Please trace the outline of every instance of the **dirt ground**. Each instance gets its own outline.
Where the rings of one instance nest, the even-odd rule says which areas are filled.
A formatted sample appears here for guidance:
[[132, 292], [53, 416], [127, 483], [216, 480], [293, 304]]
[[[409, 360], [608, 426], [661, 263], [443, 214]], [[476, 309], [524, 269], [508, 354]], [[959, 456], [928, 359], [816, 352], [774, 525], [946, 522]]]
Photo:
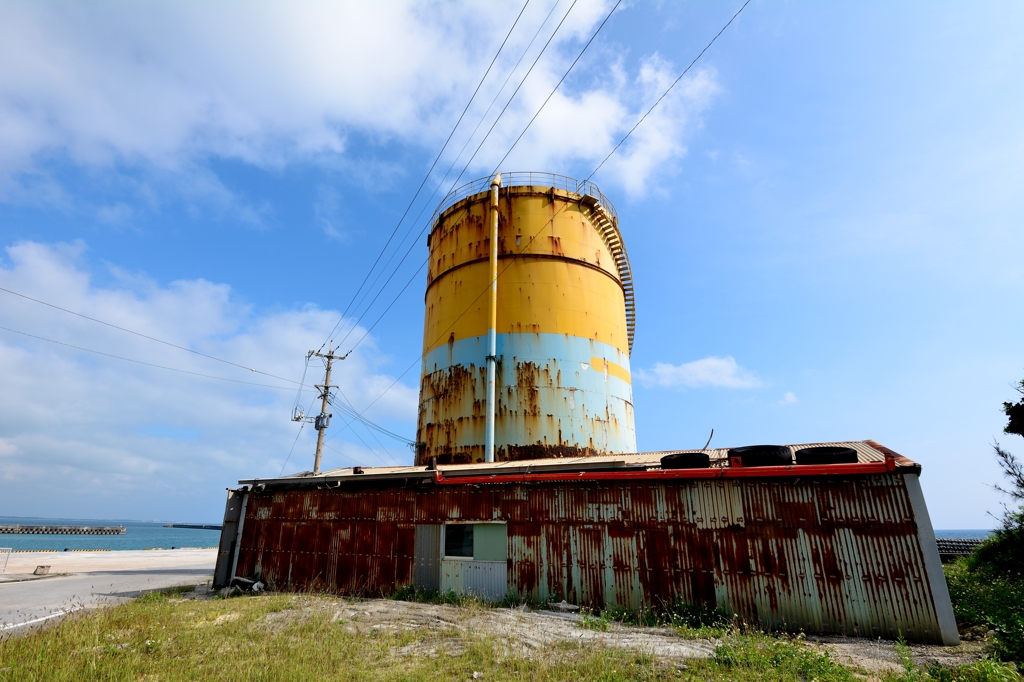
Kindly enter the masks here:
[[[667, 662], [679, 664], [687, 659], [712, 657], [720, 641], [713, 639], [687, 639], [671, 628], [639, 627], [610, 623], [606, 632], [582, 627], [581, 616], [526, 608], [490, 608], [478, 605], [456, 606], [378, 599], [331, 598], [296, 595], [296, 608], [267, 615], [265, 627], [278, 628], [316, 614], [328, 614], [352, 633], [367, 634], [373, 631], [414, 630], [438, 632], [437, 639], [429, 637], [395, 652], [400, 655], [436, 656], [440, 646], [448, 653], [458, 653], [461, 635], [495, 635], [507, 642], [509, 653], [527, 657], [554, 644], [569, 643], [642, 651]], [[893, 641], [844, 637], [814, 636], [805, 639], [806, 646], [827, 648], [836, 661], [876, 673], [899, 668]], [[910, 644], [916, 663], [923, 664], [938, 661], [946, 666], [978, 660], [989, 648], [982, 642], [964, 642], [959, 647]], [[197, 591], [183, 594], [181, 598], [211, 598], [210, 588], [202, 585]]]
[[[881, 639], [873, 640], [862, 638], [831, 636], [810, 636], [807, 640], [808, 645], [825, 647], [831, 651], [833, 659], [841, 663], [861, 667], [872, 672], [882, 672], [899, 668], [893, 641]], [[910, 644], [915, 664], [922, 665], [937, 662], [947, 666], [953, 666], [976, 661], [985, 654], [991, 652], [991, 647], [983, 642], [971, 642], [961, 641], [960, 646], [950, 647], [936, 645]]]

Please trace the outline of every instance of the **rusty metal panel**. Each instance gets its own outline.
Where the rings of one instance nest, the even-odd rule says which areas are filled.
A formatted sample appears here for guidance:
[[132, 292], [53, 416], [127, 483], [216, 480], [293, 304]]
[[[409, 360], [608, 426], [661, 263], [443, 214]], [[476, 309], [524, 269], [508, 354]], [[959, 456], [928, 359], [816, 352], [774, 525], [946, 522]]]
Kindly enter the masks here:
[[242, 512], [243, 501], [245, 493], [240, 490], [229, 490], [227, 497], [216, 563], [213, 583], [215, 588], [220, 588], [226, 586], [232, 577], [231, 572], [236, 554], [238, 527]]
[[413, 583], [419, 590], [441, 591], [441, 576], [440, 572], [441, 552], [441, 524], [419, 524], [415, 526], [414, 574]]
[[404, 486], [401, 481], [332, 490], [296, 489], [249, 493], [237, 556], [237, 575], [259, 576], [279, 588], [301, 589], [312, 585], [348, 593], [387, 593], [402, 585], [428, 580], [420, 574], [426, 531], [416, 529], [456, 521], [506, 521], [509, 551], [504, 585], [516, 593], [541, 601], [563, 599], [586, 606], [635, 608], [678, 600], [725, 608], [766, 627], [890, 637], [900, 632], [914, 641], [945, 641], [938, 614], [949, 605], [941, 574], [929, 569], [919, 530], [920, 514], [909, 494], [905, 474], [894, 472], [862, 475], [716, 479], [615, 480]]
[[507, 563], [503, 561], [483, 561], [468, 559], [445, 558], [441, 562], [441, 591], [472, 595], [486, 601], [498, 601], [504, 598], [508, 592], [508, 582]]

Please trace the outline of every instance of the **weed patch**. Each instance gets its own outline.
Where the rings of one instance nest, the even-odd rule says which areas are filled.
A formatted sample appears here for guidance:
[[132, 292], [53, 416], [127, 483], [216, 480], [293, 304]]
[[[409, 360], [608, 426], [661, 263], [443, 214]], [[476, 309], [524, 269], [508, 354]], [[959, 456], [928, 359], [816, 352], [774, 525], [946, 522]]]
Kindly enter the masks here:
[[820, 682], [853, 682], [856, 678], [850, 669], [834, 661], [828, 652], [815, 650], [798, 643], [765, 635], [734, 636], [716, 648], [714, 661], [721, 667], [744, 677], [756, 677], [761, 680], [816, 680]]

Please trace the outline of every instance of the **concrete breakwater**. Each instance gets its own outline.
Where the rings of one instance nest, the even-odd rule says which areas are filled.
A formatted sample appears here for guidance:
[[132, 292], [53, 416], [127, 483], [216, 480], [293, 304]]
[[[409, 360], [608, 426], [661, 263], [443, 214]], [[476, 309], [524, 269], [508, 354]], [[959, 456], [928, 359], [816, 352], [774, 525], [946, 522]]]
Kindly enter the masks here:
[[126, 530], [124, 526], [55, 526], [33, 525], [8, 525], [0, 527], [0, 534], [56, 535], [124, 535]]
[[169, 523], [164, 525], [165, 528], [195, 529], [202, 530], [215, 530], [219, 531], [222, 530], [222, 525], [206, 524], [177, 524]]

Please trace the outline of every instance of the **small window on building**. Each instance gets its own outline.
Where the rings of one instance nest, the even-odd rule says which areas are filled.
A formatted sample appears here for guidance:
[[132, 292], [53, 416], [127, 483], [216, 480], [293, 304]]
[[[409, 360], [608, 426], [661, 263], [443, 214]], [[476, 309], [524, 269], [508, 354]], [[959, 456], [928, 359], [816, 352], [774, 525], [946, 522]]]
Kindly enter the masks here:
[[444, 557], [463, 557], [472, 559], [474, 555], [474, 526], [470, 524], [449, 524], [445, 526]]

